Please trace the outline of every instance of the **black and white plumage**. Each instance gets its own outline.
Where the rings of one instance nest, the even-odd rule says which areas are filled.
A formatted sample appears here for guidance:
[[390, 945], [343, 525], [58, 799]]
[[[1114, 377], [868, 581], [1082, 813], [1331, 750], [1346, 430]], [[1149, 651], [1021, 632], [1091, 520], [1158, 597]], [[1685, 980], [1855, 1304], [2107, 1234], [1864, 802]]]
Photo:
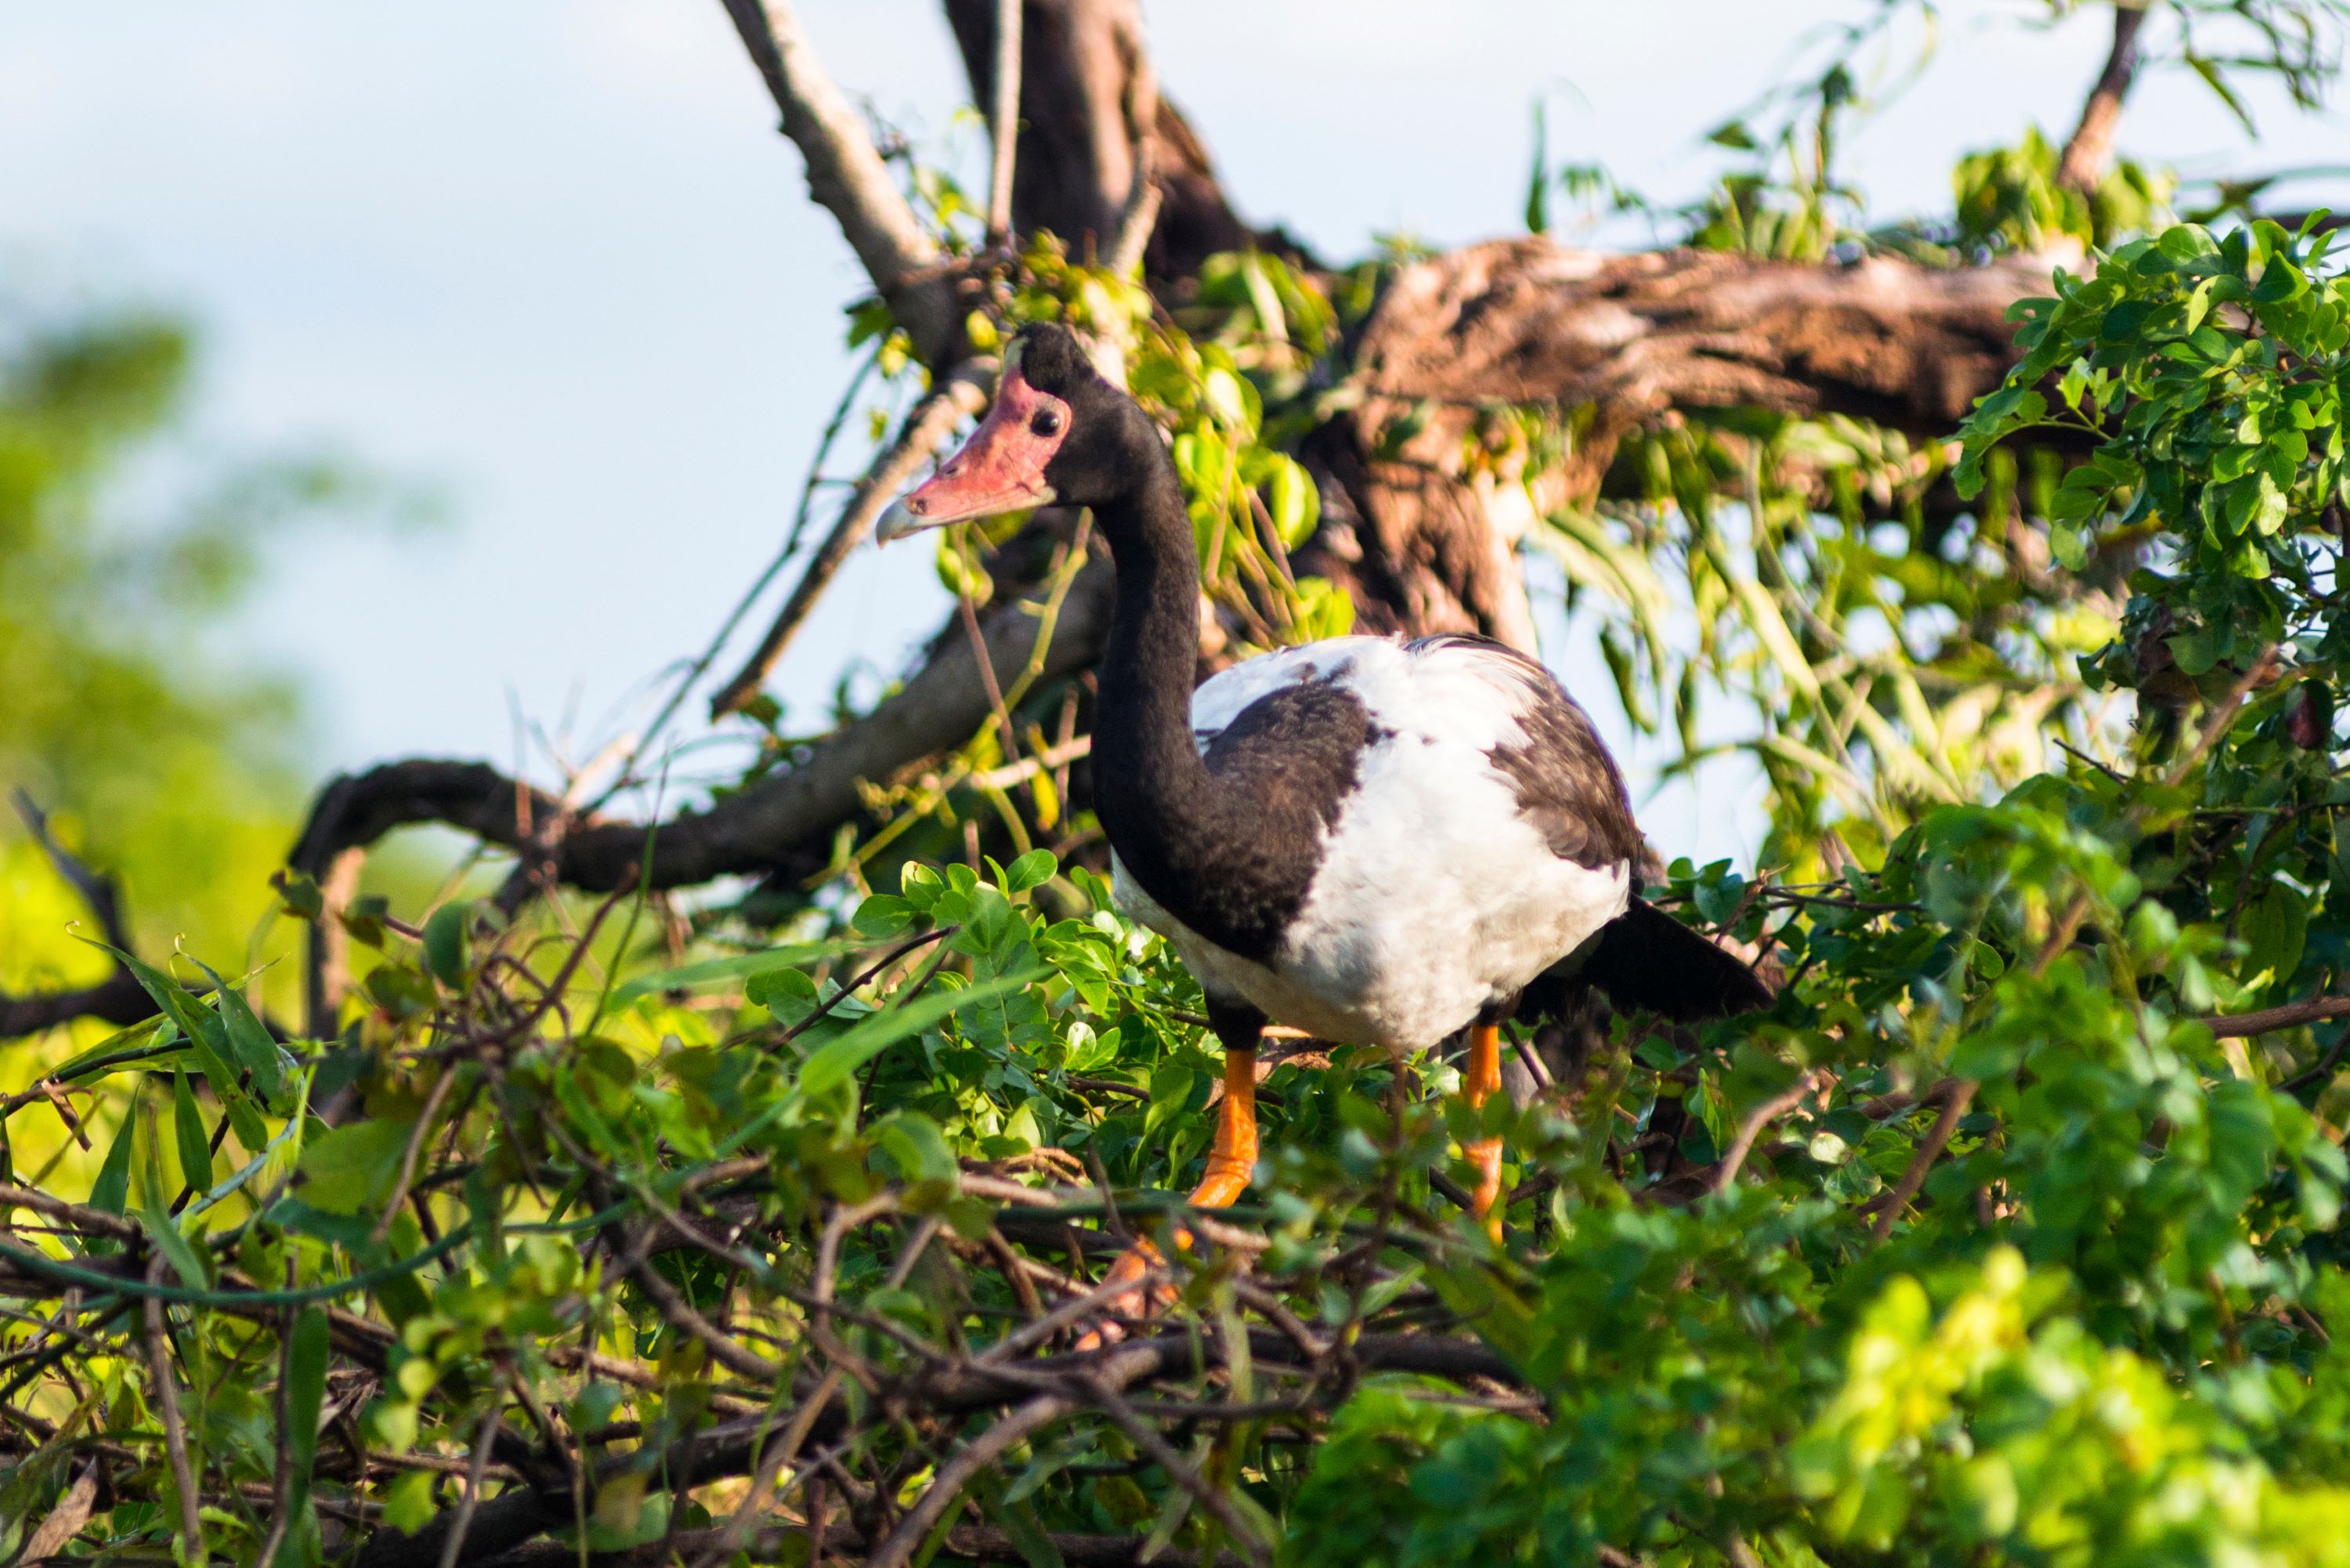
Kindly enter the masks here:
[[900, 504], [890, 533], [1052, 501], [1089, 505], [1116, 557], [1117, 602], [1101, 665], [1092, 762], [1097, 814], [1112, 844], [1119, 900], [1170, 940], [1201, 985], [1227, 1048], [1251, 1049], [1266, 1017], [1343, 1043], [1418, 1049], [1508, 1013], [1527, 986], [1568, 966], [1622, 1002], [1692, 1018], [1767, 1004], [1771, 994], [1742, 963], [1634, 897], [1640, 839], [1617, 769], [1586, 718], [1546, 669], [1481, 637], [1337, 638], [1245, 660], [1193, 689], [1197, 628], [1197, 548], [1173, 464], [1156, 429], [1131, 399], [1099, 378], [1068, 332], [1031, 327], [987, 420], [964, 450]]
[[1508, 1010], [1525, 986], [1627, 910], [1638, 841], [1617, 773], [1580, 712], [1547, 672], [1499, 644], [1461, 635], [1410, 640], [1348, 636], [1253, 659], [1221, 672], [1198, 689], [1190, 706], [1194, 734], [1211, 775], [1230, 769], [1262, 735], [1290, 755], [1299, 747], [1328, 747], [1341, 761], [1315, 779], [1332, 794], [1315, 808], [1322, 827], [1285, 888], [1278, 923], [1235, 941], [1233, 930], [1198, 931], [1156, 900], [1118, 858], [1119, 900], [1170, 940], [1206, 991], [1330, 1040], [1409, 1049], [1435, 1045], [1476, 1018]]

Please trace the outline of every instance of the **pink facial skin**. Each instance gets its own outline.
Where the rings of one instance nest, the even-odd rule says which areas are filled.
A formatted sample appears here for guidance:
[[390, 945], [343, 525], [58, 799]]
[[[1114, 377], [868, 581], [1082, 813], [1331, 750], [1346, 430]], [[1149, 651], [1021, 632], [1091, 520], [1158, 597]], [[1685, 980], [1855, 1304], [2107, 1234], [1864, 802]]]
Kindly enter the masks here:
[[1066, 401], [1031, 387], [1015, 369], [1003, 378], [991, 410], [967, 442], [929, 480], [904, 497], [900, 504], [918, 528], [1003, 514], [1041, 505], [1053, 498], [1044, 471], [1067, 435], [1071, 413]]

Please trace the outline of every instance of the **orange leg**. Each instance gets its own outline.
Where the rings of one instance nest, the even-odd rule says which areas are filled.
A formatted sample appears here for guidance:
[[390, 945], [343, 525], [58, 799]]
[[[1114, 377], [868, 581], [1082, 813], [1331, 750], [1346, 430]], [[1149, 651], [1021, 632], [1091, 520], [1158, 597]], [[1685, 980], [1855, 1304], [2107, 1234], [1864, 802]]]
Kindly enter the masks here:
[[[1259, 1147], [1255, 1102], [1255, 1050], [1226, 1050], [1224, 1061], [1224, 1094], [1203, 1178], [1188, 1200], [1195, 1208], [1222, 1208], [1234, 1202], [1249, 1185]], [[1159, 1249], [1148, 1241], [1140, 1241], [1118, 1258], [1103, 1279], [1106, 1284], [1139, 1280], [1162, 1259]], [[1114, 1309], [1124, 1316], [1140, 1316], [1148, 1307], [1139, 1291], [1115, 1299]], [[1174, 1236], [1179, 1247], [1189, 1248], [1191, 1239], [1188, 1231], [1178, 1225]], [[1097, 1334], [1087, 1334], [1081, 1345], [1098, 1343]]]
[[[1499, 1023], [1477, 1023], [1471, 1027], [1468, 1060], [1459, 1090], [1461, 1096], [1471, 1108], [1481, 1107], [1501, 1083]], [[1497, 1207], [1501, 1190], [1502, 1144], [1500, 1138], [1481, 1138], [1467, 1145], [1463, 1152], [1478, 1172], [1472, 1213], [1484, 1222], [1489, 1234], [1499, 1241], [1503, 1220]]]

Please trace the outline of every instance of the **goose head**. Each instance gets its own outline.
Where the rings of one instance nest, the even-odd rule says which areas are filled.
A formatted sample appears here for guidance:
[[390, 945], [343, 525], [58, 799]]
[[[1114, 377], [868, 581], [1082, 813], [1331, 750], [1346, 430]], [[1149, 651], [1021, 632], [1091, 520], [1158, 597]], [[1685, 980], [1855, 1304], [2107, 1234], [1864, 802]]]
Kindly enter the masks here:
[[879, 542], [945, 524], [1054, 504], [1097, 506], [1132, 493], [1146, 462], [1169, 462], [1156, 428], [1131, 398], [1098, 375], [1074, 333], [1055, 323], [1026, 327], [1011, 341], [993, 404], [968, 441], [929, 479], [891, 505], [877, 524]]

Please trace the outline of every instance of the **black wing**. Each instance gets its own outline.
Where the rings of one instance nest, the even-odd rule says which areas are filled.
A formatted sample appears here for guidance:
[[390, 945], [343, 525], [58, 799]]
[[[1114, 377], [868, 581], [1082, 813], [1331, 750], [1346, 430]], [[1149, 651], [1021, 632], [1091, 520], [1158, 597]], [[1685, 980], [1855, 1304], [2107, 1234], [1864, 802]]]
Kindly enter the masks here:
[[1561, 1011], [1575, 992], [1586, 986], [1598, 988], [1619, 1009], [1642, 1008], [1678, 1022], [1694, 1022], [1765, 1009], [1774, 1003], [1774, 993], [1746, 963], [1637, 896], [1623, 915], [1607, 925], [1586, 946], [1535, 980], [1522, 995], [1519, 1017], [1547, 1017]]

